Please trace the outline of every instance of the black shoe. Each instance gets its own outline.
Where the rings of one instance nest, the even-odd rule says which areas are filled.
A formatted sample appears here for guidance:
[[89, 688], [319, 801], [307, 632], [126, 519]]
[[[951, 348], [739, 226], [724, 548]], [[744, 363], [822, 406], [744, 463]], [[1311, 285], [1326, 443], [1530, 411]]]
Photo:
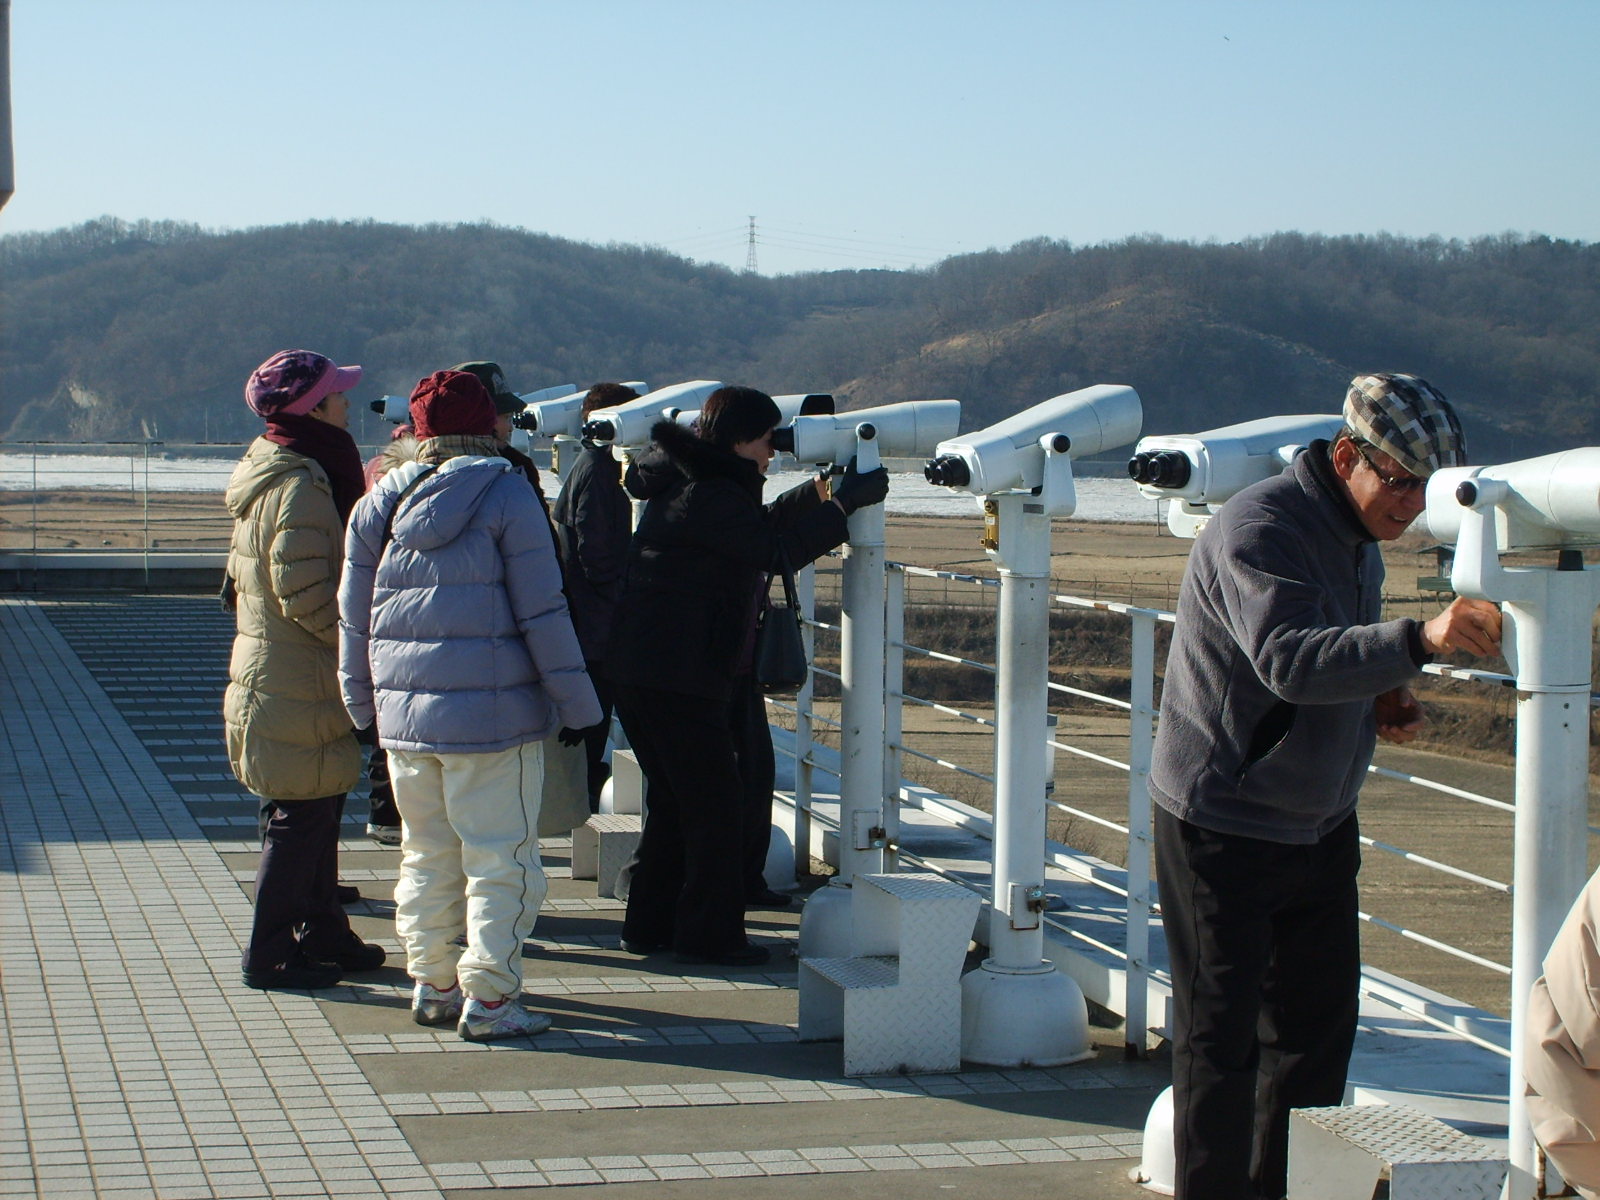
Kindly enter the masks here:
[[646, 956], [662, 952], [669, 948], [668, 943], [660, 942], [653, 942], [630, 939], [622, 939], [621, 948], [626, 952], [637, 955]]
[[362, 898], [359, 890], [355, 885], [339, 884], [336, 887], [336, 898], [341, 906], [358, 902]]
[[335, 986], [342, 976], [341, 967], [334, 963], [315, 959], [298, 950], [287, 961], [275, 967], [242, 969], [242, 982], [247, 987], [265, 990], [312, 990]]
[[783, 893], [767, 888], [754, 893], [747, 898], [745, 905], [746, 910], [763, 910], [785, 908], [791, 906], [795, 900], [794, 895]]
[[750, 966], [764, 964], [770, 957], [770, 951], [765, 947], [747, 942], [744, 947], [728, 951], [701, 953], [680, 952], [674, 955], [675, 961], [686, 964], [707, 964], [729, 966]]
[[308, 949], [309, 954], [334, 966], [344, 972], [356, 972], [374, 970], [382, 966], [386, 959], [386, 952], [377, 945], [366, 943], [353, 931], [348, 931], [344, 939], [337, 941], [331, 946], [316, 945]]

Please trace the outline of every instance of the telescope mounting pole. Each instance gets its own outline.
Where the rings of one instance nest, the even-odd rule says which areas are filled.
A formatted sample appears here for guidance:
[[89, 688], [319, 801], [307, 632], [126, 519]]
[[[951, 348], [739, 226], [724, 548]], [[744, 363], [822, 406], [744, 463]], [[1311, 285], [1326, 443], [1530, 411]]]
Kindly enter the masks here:
[[1075, 492], [1066, 437], [1046, 434], [1043, 483], [1038, 493], [1007, 491], [982, 498], [986, 511], [997, 518], [998, 536], [989, 551], [1000, 567], [993, 864], [988, 959], [962, 979], [962, 1059], [995, 1066], [1051, 1066], [1076, 1061], [1090, 1055], [1085, 998], [1075, 982], [1044, 959], [1044, 850], [1047, 822], [1049, 595], [1051, 517], [1075, 511]]
[[1587, 877], [1587, 829], [1593, 616], [1600, 603], [1600, 570], [1585, 569], [1580, 550], [1562, 550], [1556, 567], [1506, 567], [1500, 564], [1496, 507], [1507, 498], [1504, 484], [1481, 478], [1462, 485], [1456, 495], [1465, 505], [1452, 572], [1452, 588], [1460, 595], [1501, 603], [1503, 615], [1502, 643], [1517, 689], [1509, 1100], [1508, 1126], [1510, 1170], [1504, 1195], [1508, 1200], [1524, 1200], [1541, 1194], [1538, 1155], [1524, 1096], [1524, 1040], [1531, 989], [1543, 970], [1543, 960]]
[[[807, 900], [802, 911], [798, 951], [801, 957], [843, 957], [851, 954], [851, 885], [857, 875], [882, 872], [887, 838], [883, 816], [885, 744], [885, 566], [886, 520], [882, 503], [864, 507], [849, 516], [843, 574], [841, 633], [842, 693], [840, 715], [841, 762], [837, 876]], [[856, 463], [859, 472], [873, 471], [881, 465], [874, 426], [866, 421], [856, 429]], [[808, 847], [796, 847], [796, 856], [810, 852]]]

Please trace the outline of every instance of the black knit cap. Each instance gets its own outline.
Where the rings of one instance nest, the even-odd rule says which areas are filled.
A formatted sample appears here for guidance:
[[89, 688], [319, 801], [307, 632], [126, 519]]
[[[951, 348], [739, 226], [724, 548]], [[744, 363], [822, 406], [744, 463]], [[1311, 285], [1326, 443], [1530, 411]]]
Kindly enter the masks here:
[[700, 438], [728, 449], [738, 443], [752, 441], [761, 437], [781, 422], [782, 415], [773, 399], [765, 393], [752, 388], [737, 386], [724, 386], [713, 392], [703, 404], [698, 421]]

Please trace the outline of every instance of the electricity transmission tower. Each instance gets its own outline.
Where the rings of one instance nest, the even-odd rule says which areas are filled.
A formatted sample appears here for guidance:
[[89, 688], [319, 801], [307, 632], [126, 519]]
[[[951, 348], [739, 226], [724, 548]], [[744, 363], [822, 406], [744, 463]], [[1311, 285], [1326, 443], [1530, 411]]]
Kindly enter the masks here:
[[757, 271], [756, 227], [754, 215], [749, 215], [748, 222], [747, 255], [745, 266], [745, 272], [753, 273]]

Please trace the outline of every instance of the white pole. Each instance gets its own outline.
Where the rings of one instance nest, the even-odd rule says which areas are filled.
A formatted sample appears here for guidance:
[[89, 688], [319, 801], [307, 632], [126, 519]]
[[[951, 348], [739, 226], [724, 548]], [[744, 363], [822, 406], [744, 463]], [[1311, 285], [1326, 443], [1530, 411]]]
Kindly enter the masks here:
[[899, 870], [900, 806], [899, 798], [903, 764], [905, 664], [904, 642], [905, 630], [906, 578], [903, 570], [885, 571], [886, 598], [885, 609], [885, 698], [883, 795], [884, 801], [883, 813], [886, 842], [883, 854], [883, 870], [891, 873]]
[[[858, 510], [848, 518], [849, 538], [844, 554], [841, 629], [842, 692], [841, 709], [841, 809], [839, 878], [848, 886], [857, 875], [882, 871], [884, 841], [883, 820], [885, 588], [884, 565], [886, 526], [883, 506], [877, 503]], [[867, 472], [879, 466], [873, 427], [864, 424], [865, 435], [858, 431], [857, 470]]]
[[[814, 685], [814, 676], [809, 671], [796, 697], [794, 748], [794, 819], [792, 833], [797, 873], [808, 872], [812, 851], [812, 820], [811, 807], [814, 775], [812, 721]], [[815, 617], [815, 575], [810, 565], [796, 573], [797, 597], [808, 621]], [[815, 631], [809, 623], [802, 628], [802, 637], [807, 663], [814, 661]]]
[[1508, 1140], [1510, 1167], [1503, 1195], [1510, 1200], [1526, 1200], [1538, 1194], [1538, 1149], [1531, 1130], [1524, 1092], [1524, 1040], [1529, 996], [1557, 931], [1587, 878], [1587, 824], [1592, 620], [1600, 595], [1600, 571], [1585, 571], [1580, 551], [1562, 551], [1558, 568], [1506, 568], [1500, 565], [1493, 484], [1480, 484], [1481, 503], [1463, 515], [1451, 583], [1458, 594], [1502, 603], [1504, 618], [1502, 644], [1519, 693], [1516, 743]]
[[[884, 576], [885, 519], [883, 506], [875, 503], [850, 514], [843, 570], [841, 632], [841, 765], [837, 876], [808, 899], [802, 912], [798, 949], [801, 957], [846, 957], [851, 951], [850, 887], [857, 875], [881, 872], [886, 834], [883, 826], [885, 581]], [[864, 422], [857, 430], [856, 463], [859, 472], [873, 471], [880, 465], [873, 425]]]
[[1148, 612], [1133, 613], [1132, 634], [1128, 807], [1126, 968], [1125, 979], [1125, 1056], [1130, 1059], [1145, 1057], [1148, 1021], [1149, 925], [1151, 912], [1152, 842], [1151, 804], [1148, 783], [1155, 729], [1154, 672], [1156, 618]]
[[1045, 732], [1047, 708], [1049, 516], [1027, 512], [1026, 497], [1014, 494], [997, 497], [1001, 535], [1001, 553], [995, 758], [994, 873], [989, 947], [993, 964], [1002, 969], [1038, 968], [1043, 961], [1044, 845], [1046, 830], [1044, 757], [1039, 751]]
[[1045, 775], [1047, 727], [1050, 513], [1070, 509], [1074, 493], [1066, 446], [1047, 436], [1046, 481], [1038, 497], [1028, 492], [1007, 492], [985, 497], [985, 511], [999, 529], [991, 550], [1001, 569], [997, 656], [995, 831], [988, 960], [962, 978], [962, 1059], [995, 1066], [1051, 1066], [1076, 1061], [1090, 1054], [1085, 1000], [1077, 984], [1044, 959], [1044, 847], [1046, 831]]

